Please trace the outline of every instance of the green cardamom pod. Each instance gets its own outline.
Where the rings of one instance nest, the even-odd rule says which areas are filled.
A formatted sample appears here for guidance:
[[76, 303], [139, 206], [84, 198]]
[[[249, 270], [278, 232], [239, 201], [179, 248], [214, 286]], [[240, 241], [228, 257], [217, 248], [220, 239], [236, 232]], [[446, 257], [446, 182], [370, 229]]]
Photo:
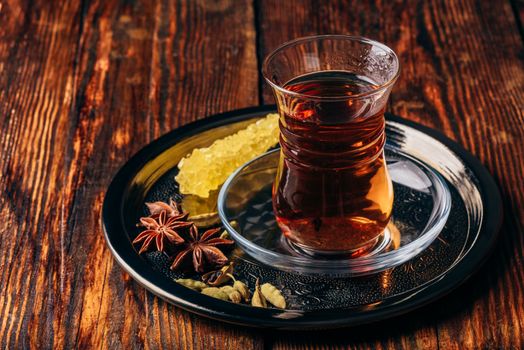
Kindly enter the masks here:
[[224, 230], [219, 237], [221, 239], [230, 239], [230, 237], [229, 233], [225, 230]]
[[219, 289], [223, 291], [227, 294], [229, 295], [231, 293], [235, 291], [235, 290], [232, 286], [228, 285], [224, 286], [223, 286], [219, 288]]
[[202, 289], [201, 293], [218, 299], [228, 301], [229, 299], [228, 295], [223, 291], [216, 287], [210, 287]]
[[264, 283], [261, 287], [261, 292], [263, 296], [264, 296], [266, 300], [276, 307], [283, 309], [287, 308], [286, 307], [286, 304], [285, 299], [282, 294], [280, 290], [279, 290], [274, 286], [269, 283]]
[[191, 279], [177, 279], [174, 281], [184, 286], [193, 290], [200, 291], [203, 289], [208, 287], [206, 284], [200, 281], [195, 280]]
[[230, 294], [228, 295], [229, 299], [234, 303], [240, 303], [242, 301], [242, 297], [240, 293], [236, 290], [235, 290]]
[[242, 298], [239, 292], [232, 286], [227, 285], [219, 288], [219, 289], [227, 294], [229, 299], [230, 300], [235, 303], [240, 303], [242, 299]]
[[259, 280], [257, 277], [255, 288], [251, 302], [251, 305], [256, 307], [267, 308], [267, 304], [266, 300], [261, 291], [261, 289], [259, 284]]
[[233, 285], [233, 288], [237, 290], [240, 294], [244, 300], [245, 302], [249, 302], [251, 297], [251, 294], [246, 284], [240, 281], [236, 280], [235, 281]]

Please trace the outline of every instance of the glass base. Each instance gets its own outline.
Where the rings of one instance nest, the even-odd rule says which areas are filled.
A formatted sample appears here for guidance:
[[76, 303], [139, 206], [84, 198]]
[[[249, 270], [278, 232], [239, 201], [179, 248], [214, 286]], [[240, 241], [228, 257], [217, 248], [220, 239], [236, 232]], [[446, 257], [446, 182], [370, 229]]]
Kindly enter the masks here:
[[283, 249], [287, 249], [290, 255], [298, 256], [302, 256], [313, 259], [354, 259], [360, 257], [366, 256], [368, 257], [376, 255], [387, 249], [392, 242], [391, 234], [388, 227], [377, 238], [366, 244], [356, 249], [345, 251], [334, 251], [316, 250], [292, 241], [283, 235], [281, 235], [280, 243]]
[[[285, 238], [277, 225], [272, 206], [271, 189], [277, 168], [279, 153], [275, 150], [267, 153], [245, 164], [232, 174], [222, 187], [218, 200], [218, 209], [221, 220], [239, 247], [255, 260], [281, 270], [313, 275], [350, 276], [372, 274], [397, 266], [413, 258], [429, 246], [441, 232], [449, 216], [451, 205], [451, 195], [445, 182], [438, 173], [413, 156], [404, 153], [396, 148], [386, 145], [386, 159], [389, 172], [393, 182], [395, 196], [391, 220], [383, 235], [370, 248], [366, 247], [364, 252], [358, 250], [335, 254], [316, 251], [289, 241]], [[237, 221], [236, 229], [231, 226], [230, 221]]]

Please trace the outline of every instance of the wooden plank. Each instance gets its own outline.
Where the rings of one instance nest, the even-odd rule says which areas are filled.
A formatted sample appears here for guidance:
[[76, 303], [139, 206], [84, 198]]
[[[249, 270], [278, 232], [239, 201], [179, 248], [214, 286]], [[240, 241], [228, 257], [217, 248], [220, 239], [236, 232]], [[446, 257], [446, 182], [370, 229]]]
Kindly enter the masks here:
[[[67, 237], [63, 215], [66, 194], [62, 190], [65, 184], [64, 168], [67, 161], [64, 150], [69, 142], [69, 115], [72, 104], [74, 63], [80, 29], [77, 19], [81, 10], [79, 4], [65, 3], [60, 6], [54, 6], [46, 1], [25, 2], [10, 1], [1, 3], [0, 16], [2, 25], [0, 29], [0, 119], [2, 126], [0, 137], [1, 160], [0, 175], [0, 207], [2, 211], [0, 269], [0, 341], [2, 347], [21, 348], [51, 347], [51, 343], [60, 344], [59, 338], [67, 332], [60, 328], [62, 309], [68, 305], [71, 277], [68, 273], [71, 256], [67, 254], [68, 242], [72, 240], [81, 241], [81, 237]], [[79, 276], [84, 267], [78, 266]]]
[[[81, 39], [81, 58], [76, 80], [79, 84], [77, 94], [78, 125], [76, 142], [86, 146], [71, 161], [87, 177], [75, 183], [74, 171], [70, 171], [73, 197], [82, 197], [71, 206], [72, 222], [90, 222], [96, 226], [102, 196], [115, 170], [132, 154], [148, 142], [173, 128], [213, 113], [256, 104], [257, 88], [255, 46], [251, 4], [222, 1], [211, 4], [192, 1], [160, 1], [155, 4], [147, 1], [127, 2], [112, 6], [103, 1], [90, 5], [83, 23], [94, 23], [85, 27]], [[103, 256], [92, 250], [85, 258], [84, 263], [93, 268], [92, 275], [87, 281], [76, 285], [78, 308], [83, 312], [75, 312], [78, 344], [90, 346], [133, 348], [144, 346], [148, 348], [248, 348], [261, 346], [263, 340], [252, 332], [206, 320], [173, 307], [153, 296], [135, 283], [116, 265], [106, 248], [101, 235], [96, 235], [89, 244], [75, 246], [80, 250], [95, 246], [104, 251]], [[77, 225], [68, 229], [80, 235], [87, 228]], [[93, 299], [97, 300], [96, 308], [90, 308]], [[97, 169], [94, 174], [89, 175], [94, 165]], [[98, 225], [91, 229], [99, 233]], [[235, 28], [229, 32], [222, 28]]]
[[0, 44], [1, 70], [1, 111], [3, 130], [0, 141], [3, 156], [0, 181], [3, 224], [0, 228], [2, 235], [0, 265], [0, 308], [0, 343], [16, 348], [204, 348], [243, 349], [263, 347], [263, 340], [256, 332], [205, 320], [171, 306], [148, 293], [119, 268], [106, 247], [101, 231], [99, 217], [104, 193], [112, 177], [125, 160], [148, 142], [173, 128], [209, 114], [256, 104], [258, 89], [252, 2], [217, 1], [209, 4], [201, 1], [99, 1], [87, 2], [73, 1], [56, 6], [46, 2], [28, 4], [9, 1], [1, 6], [2, 23]]
[[[478, 277], [437, 306], [452, 310], [445, 313], [434, 307], [424, 314], [414, 315], [413, 327], [406, 332], [405, 323], [395, 321], [390, 323], [391, 331], [371, 326], [366, 330], [375, 337], [358, 336], [367, 332], [357, 332], [357, 336], [337, 336], [313, 333], [300, 337], [276, 336], [272, 341], [275, 348], [320, 348], [322, 343], [333, 341], [334, 347], [377, 348], [514, 348], [524, 348], [524, 289], [523, 239], [524, 211], [519, 204], [524, 200], [522, 177], [524, 170], [524, 133], [523, 88], [524, 76], [521, 57], [522, 43], [509, 2], [451, 1], [374, 1], [367, 2], [335, 1], [320, 4], [314, 1], [285, 1], [258, 1], [259, 44], [262, 57], [284, 41], [306, 35], [336, 33], [364, 35], [386, 43], [398, 53], [402, 64], [402, 75], [392, 93], [391, 110], [404, 117], [438, 129], [465, 146], [485, 164], [497, 180], [506, 201], [505, 222], [500, 242], [494, 256]], [[266, 86], [263, 96], [264, 103], [272, 103], [272, 96]], [[430, 324], [421, 320], [429, 318]]]
[[[275, 1], [263, 1], [259, 2], [260, 45], [265, 55], [282, 43], [297, 37], [320, 34], [329, 34], [334, 33], [341, 34], [364, 35], [391, 44], [387, 39], [387, 27], [391, 28], [393, 23], [388, 24], [384, 23], [393, 15], [393, 9], [402, 6], [374, 1], [364, 2], [334, 1], [317, 6], [316, 1], [287, 1], [283, 2]], [[273, 349], [320, 349], [326, 342], [335, 349], [352, 348], [373, 349], [377, 348], [394, 349], [437, 348], [437, 336], [435, 327], [426, 323], [419, 324], [419, 328], [414, 328], [412, 321], [402, 326], [412, 330], [412, 334], [403, 334], [399, 327], [394, 324], [387, 324], [381, 327], [373, 326], [366, 328], [359, 327], [356, 331], [331, 332], [327, 334], [313, 332], [298, 336], [283, 336], [272, 339]], [[272, 103], [273, 98], [269, 89], [265, 85], [263, 98], [265, 103]], [[393, 330], [388, 333], [387, 327]]]
[[[406, 26], [412, 34], [407, 50], [416, 54], [411, 67], [407, 68], [410, 73], [408, 84], [398, 87], [405, 91], [414, 91], [394, 100], [393, 104], [397, 112], [412, 116], [419, 114], [419, 109], [398, 105], [403, 101], [424, 101], [425, 108], [432, 107], [431, 115], [437, 116], [435, 125], [462, 144], [484, 163], [497, 181], [505, 202], [505, 216], [500, 241], [491, 259], [471, 282], [441, 304], [443, 310], [437, 323], [439, 346], [444, 349], [493, 348], [524, 348], [524, 297], [523, 278], [524, 274], [523, 253], [524, 211], [520, 205], [524, 199], [524, 187], [521, 182], [524, 169], [524, 73], [521, 55], [523, 44], [509, 2], [498, 2], [450, 1], [446, 2], [425, 2], [418, 12], [406, 13]], [[412, 81], [423, 83], [415, 90]], [[421, 69], [421, 62], [427, 63], [428, 69]]]

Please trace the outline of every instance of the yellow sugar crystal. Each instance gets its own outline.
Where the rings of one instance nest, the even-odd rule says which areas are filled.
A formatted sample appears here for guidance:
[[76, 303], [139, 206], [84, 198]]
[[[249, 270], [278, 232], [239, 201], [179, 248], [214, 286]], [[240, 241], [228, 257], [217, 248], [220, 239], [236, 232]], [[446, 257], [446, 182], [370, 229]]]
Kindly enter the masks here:
[[278, 122], [279, 118], [278, 114], [269, 114], [264, 118], [259, 120], [234, 134], [217, 140], [210, 147], [194, 149], [190, 155], [182, 159], [178, 165], [179, 173], [175, 178], [179, 184], [180, 192], [184, 194], [191, 194], [206, 198], [212, 190], [219, 188], [233, 171], [246, 162], [262, 154], [278, 143], [279, 137]]

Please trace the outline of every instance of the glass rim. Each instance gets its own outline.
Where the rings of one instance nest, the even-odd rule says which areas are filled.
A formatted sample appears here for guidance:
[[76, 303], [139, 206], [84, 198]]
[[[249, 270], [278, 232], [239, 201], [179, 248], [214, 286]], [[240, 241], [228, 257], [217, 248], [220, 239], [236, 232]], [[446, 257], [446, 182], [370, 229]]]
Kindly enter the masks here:
[[[400, 74], [400, 63], [397, 55], [391, 48], [384, 44], [375, 40], [362, 36], [339, 34], [327, 34], [325, 35], [316, 35], [297, 38], [283, 43], [266, 56], [263, 62], [261, 70], [264, 78], [269, 85], [276, 90], [284, 94], [311, 100], [340, 101], [363, 98], [371, 96], [381, 92], [395, 83]], [[345, 40], [369, 44], [377, 47], [392, 55], [396, 64], [396, 70], [392, 77], [388, 79], [385, 83], [378, 85], [376, 89], [349, 96], [317, 96], [300, 93], [286, 89], [269, 78], [268, 70], [269, 62], [280, 52], [285, 49], [302, 43], [314, 41], [322, 39], [332, 39]]]

